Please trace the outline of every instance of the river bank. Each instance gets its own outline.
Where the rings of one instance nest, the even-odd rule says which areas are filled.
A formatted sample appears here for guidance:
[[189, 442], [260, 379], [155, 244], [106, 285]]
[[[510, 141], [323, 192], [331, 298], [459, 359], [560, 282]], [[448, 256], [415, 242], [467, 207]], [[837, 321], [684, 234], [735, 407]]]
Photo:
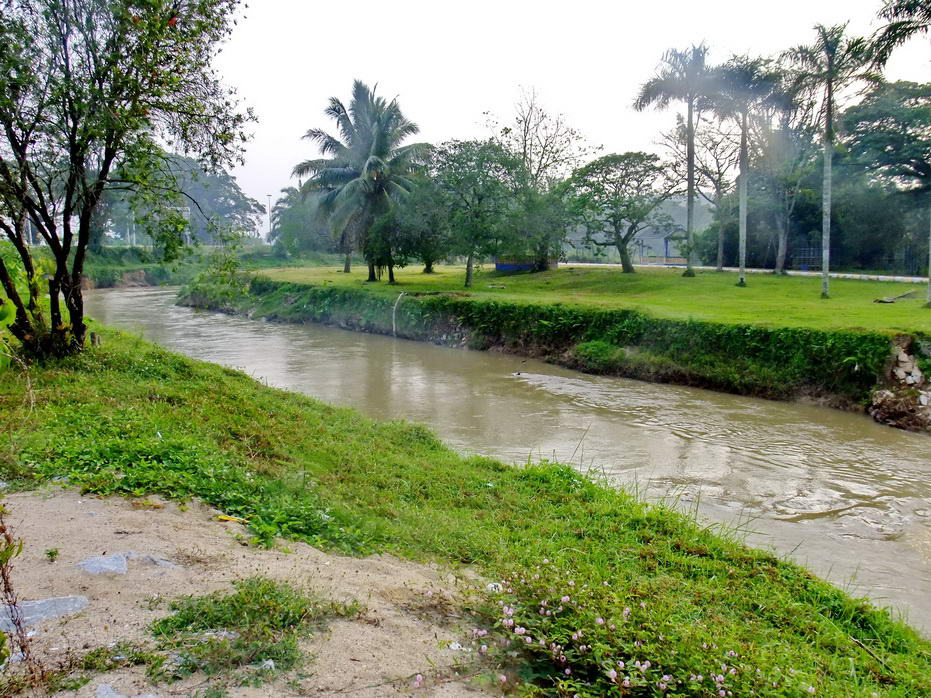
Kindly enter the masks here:
[[836, 408], [866, 412], [883, 424], [916, 431], [931, 431], [931, 384], [926, 376], [931, 365], [931, 343], [925, 333], [768, 326], [655, 317], [636, 309], [497, 300], [455, 292], [398, 292], [389, 297], [383, 289], [354, 288], [341, 285], [290, 283], [260, 276], [253, 279], [245, 296], [214, 295], [208, 287], [183, 291], [180, 302], [196, 307], [232, 312], [283, 322], [320, 322], [346, 328], [474, 349], [504, 351], [538, 358], [586, 372], [677, 384], [780, 400], [810, 400]]
[[266, 387], [237, 372], [188, 359], [103, 329], [104, 344], [80, 357], [29, 371], [36, 407], [25, 405], [26, 384], [12, 372], [0, 378], [3, 410], [14, 428], [3, 434], [4, 471], [35, 483], [63, 476], [89, 493], [197, 497], [227, 513], [250, 520], [252, 537], [269, 542], [275, 534], [301, 539], [327, 549], [363, 554], [374, 550], [466, 566], [502, 587], [481, 585], [470, 607], [481, 616], [478, 628], [512, 644], [494, 653], [494, 673], [505, 674], [505, 686], [532, 680], [553, 694], [603, 695], [628, 679], [643, 695], [662, 694], [666, 687], [688, 696], [730, 690], [736, 695], [797, 695], [813, 689], [820, 695], [918, 695], [928, 690], [928, 645], [909, 629], [793, 565], [751, 549], [663, 507], [649, 506], [554, 464], [515, 468], [482, 458], [457, 456], [424, 429], [399, 423], [376, 424], [354, 412]]

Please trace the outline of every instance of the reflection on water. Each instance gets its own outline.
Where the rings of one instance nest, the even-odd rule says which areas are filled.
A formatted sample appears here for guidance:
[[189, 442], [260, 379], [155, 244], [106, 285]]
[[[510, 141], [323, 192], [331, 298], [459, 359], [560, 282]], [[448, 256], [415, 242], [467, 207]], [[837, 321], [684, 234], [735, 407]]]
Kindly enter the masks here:
[[501, 354], [463, 351], [312, 325], [279, 325], [176, 307], [170, 289], [97, 290], [87, 295], [88, 313], [103, 323], [140, 332], [145, 338], [191, 356], [238, 368], [275, 386], [296, 390], [332, 403], [356, 407], [376, 419], [401, 418], [426, 423], [457, 448], [514, 461], [549, 457], [602, 471], [613, 480], [656, 497], [671, 496], [709, 518], [750, 528], [750, 542], [785, 552], [852, 591], [900, 608], [913, 623], [931, 632], [931, 439], [877, 425], [866, 417], [813, 406], [765, 401], [687, 388], [584, 375], [535, 361]]

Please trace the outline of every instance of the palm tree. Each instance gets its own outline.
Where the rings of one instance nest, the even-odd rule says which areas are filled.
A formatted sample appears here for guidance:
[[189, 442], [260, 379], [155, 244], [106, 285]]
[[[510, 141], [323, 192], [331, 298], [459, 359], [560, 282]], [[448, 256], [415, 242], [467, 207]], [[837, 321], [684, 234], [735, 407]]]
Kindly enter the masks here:
[[760, 58], [751, 59], [745, 56], [735, 56], [717, 70], [720, 88], [714, 99], [714, 108], [720, 117], [736, 119], [740, 129], [739, 170], [738, 184], [739, 194], [739, 280], [737, 286], [746, 287], [747, 220], [748, 198], [748, 160], [749, 120], [752, 109], [770, 97], [775, 89], [776, 80], [772, 72], [767, 69], [768, 61]]
[[[375, 220], [404, 198], [413, 185], [411, 176], [426, 146], [422, 144], [401, 145], [405, 139], [419, 132], [418, 126], [404, 116], [396, 100], [389, 101], [375, 95], [375, 90], [356, 79], [353, 85], [352, 96], [348, 110], [338, 98], [331, 98], [325, 113], [337, 123], [339, 138], [319, 129], [310, 129], [303, 137], [318, 144], [323, 157], [302, 162], [293, 169], [294, 176], [310, 178], [300, 187], [303, 194], [318, 193], [320, 208], [328, 217], [333, 235], [347, 241], [347, 264], [352, 242], [365, 253], [368, 234]], [[375, 259], [368, 258], [369, 281], [375, 281]]]
[[687, 110], [686, 129], [687, 191], [687, 235], [688, 249], [687, 266], [684, 276], [691, 277], [695, 275], [694, 264], [695, 140], [695, 126], [696, 112], [701, 110], [711, 89], [711, 74], [706, 64], [707, 47], [702, 44], [685, 50], [671, 49], [664, 54], [660, 68], [655, 76], [642, 85], [633, 107], [639, 112], [652, 105], [664, 110], [673, 101], [684, 102]]
[[832, 189], [832, 162], [834, 150], [834, 114], [837, 93], [850, 84], [866, 76], [865, 69], [870, 60], [870, 49], [865, 39], [845, 37], [846, 24], [828, 27], [815, 25], [816, 39], [814, 45], [797, 47], [786, 53], [795, 69], [795, 83], [800, 88], [806, 87], [823, 90], [821, 105], [823, 120], [822, 140], [823, 146], [822, 256], [822, 283], [821, 298], [829, 299], [829, 277]]
[[926, 0], [887, 0], [878, 16], [889, 23], [877, 32], [873, 43], [874, 55], [874, 60], [879, 67], [885, 65], [894, 49], [912, 37], [918, 34], [927, 34], [931, 25], [931, 4]]

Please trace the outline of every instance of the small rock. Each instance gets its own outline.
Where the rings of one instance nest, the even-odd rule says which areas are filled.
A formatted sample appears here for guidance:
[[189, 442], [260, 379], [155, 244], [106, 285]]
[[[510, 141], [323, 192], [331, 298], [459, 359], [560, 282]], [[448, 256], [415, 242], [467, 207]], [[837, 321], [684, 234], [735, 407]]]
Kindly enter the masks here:
[[[74, 615], [87, 607], [89, 602], [86, 596], [69, 596], [21, 602], [17, 605], [21, 614], [24, 625], [29, 626], [47, 619], [67, 615]], [[5, 607], [3, 612], [0, 616], [0, 631], [9, 633], [15, 630], [10, 616], [9, 607]]]
[[218, 631], [212, 631], [203, 633], [202, 637], [205, 639], [215, 639], [234, 640], [238, 638], [239, 634], [235, 632], [226, 630], [220, 630]]
[[905, 382], [910, 385], [912, 385], [917, 384], [918, 380], [914, 375], [909, 375], [905, 378]]
[[922, 393], [919, 397], [919, 403], [923, 406], [928, 406], [931, 402], [931, 396], [926, 393]]
[[268, 670], [275, 671], [275, 664], [274, 660], [270, 659], [266, 659], [259, 664], [258, 668], [262, 670]]
[[127, 559], [128, 555], [125, 553], [114, 553], [116, 554], [93, 556], [75, 564], [87, 573], [95, 575], [109, 573], [122, 575], [127, 573]]
[[108, 684], [99, 684], [95, 693], [95, 698], [128, 698], [122, 694], [118, 693]]
[[174, 568], [179, 566], [177, 564], [169, 560], [151, 555], [142, 555], [135, 553], [127, 553], [126, 556], [129, 559], [140, 560], [140, 561], [160, 567]]
[[[117, 692], [110, 684], [99, 684], [95, 693], [95, 698], [129, 698], [129, 697]], [[133, 698], [158, 698], [158, 695], [147, 693], [145, 694], [139, 694]]]
[[897, 379], [901, 380], [905, 380], [907, 376], [906, 371], [902, 368], [897, 368], [893, 370]]
[[901, 363], [907, 363], [910, 359], [909, 355], [903, 351], [899, 351], [897, 358], [897, 360]]

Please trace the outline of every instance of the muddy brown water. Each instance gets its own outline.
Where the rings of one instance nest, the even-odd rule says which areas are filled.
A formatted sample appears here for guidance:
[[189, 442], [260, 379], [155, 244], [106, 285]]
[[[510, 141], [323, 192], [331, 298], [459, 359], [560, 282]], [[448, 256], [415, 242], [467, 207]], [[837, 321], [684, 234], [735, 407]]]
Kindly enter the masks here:
[[313, 325], [283, 325], [176, 307], [172, 288], [95, 290], [87, 294], [88, 314], [105, 324], [137, 332], [146, 339], [193, 357], [241, 369], [273, 386], [299, 391], [331, 403], [352, 406], [377, 419], [402, 418], [427, 424], [455, 448], [516, 462], [547, 457], [605, 473], [612, 481], [655, 499], [667, 497], [704, 518], [745, 529], [750, 543], [786, 554], [851, 592], [895, 609], [931, 636], [931, 438], [880, 426], [864, 416], [808, 405], [774, 402], [682, 387], [586, 375], [541, 362], [503, 354], [467, 351]]

